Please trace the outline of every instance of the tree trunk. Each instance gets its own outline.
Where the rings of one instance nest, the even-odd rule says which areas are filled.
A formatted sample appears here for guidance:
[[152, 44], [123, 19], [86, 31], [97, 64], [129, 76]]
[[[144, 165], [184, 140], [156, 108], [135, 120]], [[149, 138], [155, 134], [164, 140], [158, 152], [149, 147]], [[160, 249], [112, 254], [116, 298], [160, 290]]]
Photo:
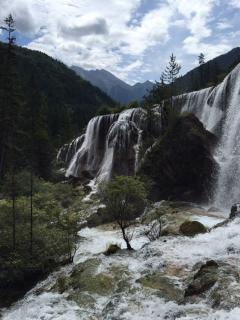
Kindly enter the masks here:
[[128, 251], [129, 250], [133, 250], [133, 249], [130, 244], [130, 242], [126, 239], [124, 239], [126, 243]]
[[13, 247], [13, 251], [15, 251], [16, 245], [16, 218], [15, 201], [15, 180], [14, 173], [12, 173], [12, 237]]
[[32, 257], [33, 251], [33, 171], [31, 166], [30, 179], [30, 254]]
[[125, 228], [121, 225], [120, 225], [124, 241], [126, 242], [127, 248], [129, 250], [133, 250], [133, 249], [130, 244], [130, 242], [126, 235], [125, 230]]

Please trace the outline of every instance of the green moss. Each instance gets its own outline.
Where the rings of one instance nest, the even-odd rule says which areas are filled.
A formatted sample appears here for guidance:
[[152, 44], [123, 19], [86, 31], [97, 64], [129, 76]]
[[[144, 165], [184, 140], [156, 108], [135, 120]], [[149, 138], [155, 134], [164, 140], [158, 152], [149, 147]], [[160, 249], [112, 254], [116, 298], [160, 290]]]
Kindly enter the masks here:
[[156, 290], [157, 290], [157, 295], [168, 300], [173, 300], [178, 302], [182, 301], [183, 297], [183, 293], [174, 283], [171, 279], [163, 275], [163, 273], [159, 272], [155, 272], [155, 273], [147, 275], [137, 280], [137, 282], [141, 284], [142, 286]]

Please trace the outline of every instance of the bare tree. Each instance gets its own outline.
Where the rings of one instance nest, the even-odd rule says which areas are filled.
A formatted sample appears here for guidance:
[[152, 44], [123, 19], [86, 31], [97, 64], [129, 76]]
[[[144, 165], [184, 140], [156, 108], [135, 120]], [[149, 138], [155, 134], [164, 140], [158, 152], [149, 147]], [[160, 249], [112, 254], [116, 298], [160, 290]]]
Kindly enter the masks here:
[[149, 227], [148, 230], [145, 231], [145, 235], [147, 236], [150, 241], [154, 241], [161, 237], [162, 225], [161, 219], [160, 219], [152, 222]]

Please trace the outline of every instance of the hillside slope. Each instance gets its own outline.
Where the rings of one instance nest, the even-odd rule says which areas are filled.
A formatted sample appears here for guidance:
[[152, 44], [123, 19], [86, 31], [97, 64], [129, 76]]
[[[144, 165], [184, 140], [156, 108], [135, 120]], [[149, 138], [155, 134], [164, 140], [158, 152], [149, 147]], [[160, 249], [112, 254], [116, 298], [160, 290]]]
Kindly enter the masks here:
[[[22, 89], [25, 102], [29, 101], [31, 92], [33, 87], [33, 83], [38, 92], [45, 97], [48, 110], [48, 126], [51, 135], [54, 139], [58, 139], [59, 144], [70, 138], [65, 131], [69, 130], [68, 125], [71, 124], [71, 135], [77, 135], [87, 123], [91, 117], [95, 115], [97, 109], [103, 105], [115, 106], [115, 102], [103, 92], [99, 88], [95, 87], [88, 82], [82, 79], [66, 66], [62, 63], [40, 52], [34, 51], [19, 47], [15, 47], [16, 61], [18, 78]], [[6, 50], [6, 45], [0, 42], [0, 58], [2, 61]]]
[[215, 85], [222, 81], [225, 76], [240, 62], [240, 47], [238, 47], [233, 49], [225, 54], [221, 55], [190, 71], [176, 81], [177, 90], [179, 93], [183, 93], [190, 92], [198, 90]]

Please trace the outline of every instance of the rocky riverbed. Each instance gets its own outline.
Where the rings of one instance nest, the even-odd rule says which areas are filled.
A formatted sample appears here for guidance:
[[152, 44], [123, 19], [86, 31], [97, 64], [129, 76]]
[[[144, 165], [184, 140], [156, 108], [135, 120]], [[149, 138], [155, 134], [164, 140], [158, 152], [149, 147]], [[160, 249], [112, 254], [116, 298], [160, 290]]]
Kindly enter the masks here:
[[[137, 219], [133, 228], [135, 234], [132, 245], [135, 250], [131, 252], [127, 251], [118, 230], [114, 224], [103, 225], [95, 228], [85, 228], [80, 231], [81, 238], [75, 257], [74, 263], [56, 272], [29, 292], [24, 298], [7, 310], [2, 310], [2, 320], [16, 320], [20, 319], [33, 320], [72, 320], [79, 319], [83, 320], [154, 319], [162, 319], [200, 320], [204, 319], [217, 320], [236, 320], [240, 318], [240, 285], [239, 281], [240, 271], [240, 221], [238, 217], [221, 224], [229, 215], [214, 208], [208, 210], [192, 204], [180, 202], [163, 202], [152, 205], [143, 216]], [[162, 237], [152, 242], [144, 235], [152, 222], [160, 219], [162, 223]], [[103, 253], [111, 242], [122, 248], [114, 254], [107, 256]]]

